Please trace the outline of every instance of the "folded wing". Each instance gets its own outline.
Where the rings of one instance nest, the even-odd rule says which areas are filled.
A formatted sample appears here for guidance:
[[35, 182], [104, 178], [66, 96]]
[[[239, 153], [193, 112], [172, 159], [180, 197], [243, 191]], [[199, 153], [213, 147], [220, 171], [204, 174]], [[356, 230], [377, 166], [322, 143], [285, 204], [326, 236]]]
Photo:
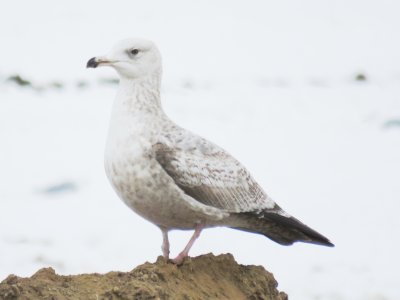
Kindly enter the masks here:
[[184, 192], [203, 204], [223, 209], [229, 212], [245, 212], [254, 211], [262, 209], [274, 209], [275, 203], [266, 194], [249, 173], [238, 161], [222, 149], [208, 141], [199, 137], [190, 137], [190, 141], [181, 140], [181, 142], [177, 142], [172, 145], [168, 143], [158, 143], [153, 146], [156, 159], [169, 175]]
[[232, 223], [231, 228], [262, 234], [274, 241], [283, 245], [289, 245], [297, 241], [329, 246], [334, 245], [325, 237], [282, 210], [261, 188], [246, 169], [234, 158], [222, 149], [208, 141], [194, 135], [185, 135], [181, 133], [177, 140], [168, 140], [154, 144], [153, 149], [156, 160], [183, 191], [194, 199], [206, 205], [222, 209], [231, 213], [230, 219]]

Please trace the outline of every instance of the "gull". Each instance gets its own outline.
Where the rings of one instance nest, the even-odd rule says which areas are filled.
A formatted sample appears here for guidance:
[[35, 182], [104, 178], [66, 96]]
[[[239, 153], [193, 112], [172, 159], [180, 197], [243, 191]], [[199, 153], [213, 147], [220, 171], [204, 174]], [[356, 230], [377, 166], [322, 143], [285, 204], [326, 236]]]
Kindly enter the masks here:
[[222, 226], [263, 235], [281, 245], [290, 245], [297, 241], [328, 246], [334, 246], [328, 239], [290, 215], [282, 209], [268, 196], [243, 165], [226, 151], [213, 143], [177, 125], [165, 113], [160, 102], [160, 89], [162, 73], [161, 53], [153, 42], [143, 39], [126, 39], [117, 43], [107, 55], [91, 58], [87, 63], [87, 68], [96, 68], [102, 66], [109, 66], [116, 70], [120, 78], [118, 91], [113, 104], [105, 152], [105, 168], [107, 176], [117, 194], [129, 208], [161, 229], [163, 239], [162, 248], [163, 255], [168, 261], [170, 250], [168, 232], [175, 229], [186, 230], [194, 230], [194, 234], [182, 252], [172, 261], [177, 264], [181, 264], [203, 229]]

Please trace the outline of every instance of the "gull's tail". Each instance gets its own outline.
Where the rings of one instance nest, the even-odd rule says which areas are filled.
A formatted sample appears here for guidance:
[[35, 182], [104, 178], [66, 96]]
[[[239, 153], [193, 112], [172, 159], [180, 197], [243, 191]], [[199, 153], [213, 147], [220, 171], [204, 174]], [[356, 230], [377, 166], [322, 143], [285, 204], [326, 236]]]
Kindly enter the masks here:
[[315, 244], [332, 247], [335, 246], [329, 240], [329, 239], [309, 227], [292, 216], [286, 216], [270, 211], [264, 210], [259, 212], [246, 212], [233, 214], [233, 216], [238, 222], [238, 226], [232, 226], [231, 228], [259, 234], [261, 234], [282, 245], [290, 245], [296, 242], [302, 242]]

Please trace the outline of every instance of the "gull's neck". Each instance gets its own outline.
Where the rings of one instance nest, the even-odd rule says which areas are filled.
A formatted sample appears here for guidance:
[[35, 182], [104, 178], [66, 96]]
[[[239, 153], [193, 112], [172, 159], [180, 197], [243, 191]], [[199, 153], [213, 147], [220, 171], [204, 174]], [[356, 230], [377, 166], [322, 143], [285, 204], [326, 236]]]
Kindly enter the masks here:
[[[165, 114], [161, 106], [160, 97], [160, 87], [161, 71], [145, 77], [134, 79], [121, 78], [117, 95], [113, 105], [109, 129], [107, 147], [107, 153], [114, 153], [121, 144], [124, 144], [126, 140], [130, 140], [134, 137], [140, 136], [141, 138], [152, 139], [157, 136], [164, 126], [171, 121]], [[138, 142], [142, 139], [134, 139]], [[120, 148], [121, 151], [126, 148]]]
[[121, 110], [129, 114], [134, 114], [138, 113], [145, 114], [163, 115], [163, 111], [161, 106], [160, 95], [161, 71], [156, 71], [150, 75], [139, 78], [131, 79], [132, 78], [121, 77], [114, 108], [118, 110]]

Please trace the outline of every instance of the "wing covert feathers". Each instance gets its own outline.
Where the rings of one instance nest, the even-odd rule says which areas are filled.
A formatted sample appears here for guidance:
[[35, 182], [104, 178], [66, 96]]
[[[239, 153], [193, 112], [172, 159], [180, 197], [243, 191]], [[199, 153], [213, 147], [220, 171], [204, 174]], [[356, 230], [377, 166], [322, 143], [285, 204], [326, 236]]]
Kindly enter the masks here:
[[152, 147], [155, 153], [155, 158], [168, 174], [185, 193], [201, 203], [231, 212], [241, 212], [252, 211], [264, 208], [273, 208], [275, 204], [266, 194], [249, 173], [239, 162], [227, 153], [218, 147], [203, 139], [197, 138], [193, 147], [186, 149], [178, 146], [172, 147], [162, 143], [158, 143]]
[[153, 147], [155, 158], [167, 173], [183, 191], [194, 199], [206, 205], [221, 209], [230, 213], [228, 226], [235, 229], [261, 234], [282, 245], [290, 245], [298, 241], [328, 246], [334, 245], [325, 237], [282, 210], [261, 188], [246, 169], [234, 158], [222, 149], [208, 141], [185, 131], [178, 131], [179, 139], [175, 139], [170, 136], [165, 143], [156, 143]]

